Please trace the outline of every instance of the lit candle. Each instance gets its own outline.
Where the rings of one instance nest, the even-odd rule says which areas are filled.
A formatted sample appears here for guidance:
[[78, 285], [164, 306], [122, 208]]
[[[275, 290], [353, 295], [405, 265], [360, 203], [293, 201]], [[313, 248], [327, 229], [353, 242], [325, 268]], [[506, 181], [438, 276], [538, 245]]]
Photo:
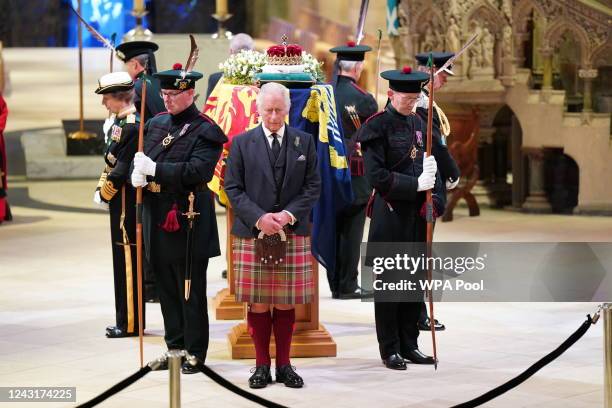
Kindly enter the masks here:
[[227, 4], [227, 0], [216, 0], [216, 14], [220, 15], [224, 15], [228, 13]]
[[134, 11], [138, 11], [137, 12], [141, 11], [145, 11], [145, 0], [134, 0], [133, 5]]

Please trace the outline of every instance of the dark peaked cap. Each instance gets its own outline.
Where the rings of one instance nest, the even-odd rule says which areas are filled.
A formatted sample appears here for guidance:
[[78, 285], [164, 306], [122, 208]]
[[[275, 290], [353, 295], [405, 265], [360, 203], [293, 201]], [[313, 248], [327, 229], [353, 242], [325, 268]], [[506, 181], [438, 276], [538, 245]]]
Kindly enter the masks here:
[[365, 57], [365, 53], [372, 50], [372, 48], [368, 46], [360, 45], [356, 45], [354, 41], [349, 41], [346, 46], [338, 46], [330, 49], [329, 51], [337, 54], [337, 60], [354, 61], [363, 61]]
[[381, 77], [389, 81], [389, 87], [395, 91], [405, 93], [420, 93], [422, 86], [429, 81], [429, 75], [422, 72], [413, 72], [411, 68], [406, 66], [401, 70], [390, 70], [380, 73]]
[[135, 56], [152, 53], [158, 50], [159, 47], [156, 43], [148, 41], [128, 41], [130, 42], [125, 42], [115, 47], [117, 57], [124, 62], [126, 62]]

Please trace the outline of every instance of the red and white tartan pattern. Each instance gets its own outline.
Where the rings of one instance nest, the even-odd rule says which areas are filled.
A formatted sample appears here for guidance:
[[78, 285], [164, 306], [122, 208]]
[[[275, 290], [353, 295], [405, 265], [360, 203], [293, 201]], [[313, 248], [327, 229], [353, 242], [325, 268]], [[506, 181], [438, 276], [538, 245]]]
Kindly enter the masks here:
[[236, 282], [235, 291], [236, 300], [251, 303], [278, 304], [305, 304], [311, 302], [315, 291], [311, 259], [311, 251], [310, 236], [299, 236], [292, 233], [287, 233], [287, 255], [282, 264], [274, 265], [262, 264], [255, 256], [254, 238], [247, 239], [234, 236], [232, 246], [233, 252], [232, 259]]

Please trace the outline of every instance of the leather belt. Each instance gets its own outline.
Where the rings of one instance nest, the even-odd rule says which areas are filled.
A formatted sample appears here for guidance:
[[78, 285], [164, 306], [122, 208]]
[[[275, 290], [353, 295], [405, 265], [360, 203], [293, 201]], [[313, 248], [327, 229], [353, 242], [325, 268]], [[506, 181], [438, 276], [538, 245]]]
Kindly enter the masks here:
[[[179, 193], [173, 186], [165, 186], [155, 182], [151, 182], [147, 184], [146, 188], [149, 192], [156, 193]], [[180, 193], [185, 193], [185, 194], [190, 191], [197, 192], [210, 191], [206, 183], [201, 183], [193, 188], [185, 191], [181, 190]]]

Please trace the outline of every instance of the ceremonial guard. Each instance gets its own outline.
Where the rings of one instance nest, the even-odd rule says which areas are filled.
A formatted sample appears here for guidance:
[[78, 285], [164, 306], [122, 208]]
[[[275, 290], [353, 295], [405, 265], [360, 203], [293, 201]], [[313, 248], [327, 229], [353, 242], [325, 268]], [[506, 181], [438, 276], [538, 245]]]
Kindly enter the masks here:
[[102, 95], [102, 103], [115, 117], [114, 122], [110, 129], [110, 142], [107, 147], [104, 157], [106, 165], [94, 194], [94, 202], [100, 206], [109, 210], [110, 216], [111, 241], [113, 260], [116, 319], [116, 325], [106, 327], [106, 336], [110, 338], [138, 336], [138, 292], [136, 271], [136, 250], [130, 245], [135, 244], [135, 191], [129, 182], [129, 169], [137, 149], [139, 122], [139, 116], [133, 103], [134, 93], [134, 83], [128, 72], [115, 72], [103, 76], [98, 80], [99, 85], [95, 92]]
[[[433, 189], [434, 216], [442, 213], [445, 205], [441, 181], [434, 156], [425, 157], [426, 123], [413, 113], [413, 108], [419, 97], [422, 85], [428, 81], [428, 76], [420, 72], [413, 72], [408, 66], [400, 70], [385, 71], [380, 75], [389, 81], [389, 95], [390, 101], [385, 110], [370, 117], [360, 131], [358, 137], [364, 153], [366, 172], [375, 192], [368, 206], [371, 211], [371, 219], [368, 242], [400, 242], [405, 243], [424, 242], [426, 238], [426, 224], [424, 206], [427, 190]], [[419, 352], [417, 340], [419, 333], [417, 325], [421, 302], [384, 302], [376, 300], [375, 305], [375, 321], [380, 354], [386, 367], [393, 369], [406, 370], [404, 358], [418, 364], [434, 364], [434, 358]]]
[[[116, 54], [119, 59], [122, 60], [127, 71], [135, 82], [135, 93], [134, 104], [139, 114], [141, 111], [142, 89], [143, 81], [147, 82], [147, 89], [144, 116], [141, 121], [145, 122], [159, 113], [165, 111], [164, 103], [161, 97], [159, 84], [159, 80], [152, 75], [157, 72], [154, 53], [159, 48], [156, 43], [148, 41], [131, 41], [120, 44], [116, 48]], [[159, 301], [159, 296], [156, 287], [155, 277], [146, 259], [143, 264], [144, 278], [144, 292], [145, 300], [151, 302], [155, 302]]]
[[165, 111], [164, 103], [160, 95], [159, 80], [155, 78], [156, 66], [154, 52], [159, 48], [156, 43], [148, 41], [129, 41], [121, 44], [116, 47], [116, 54], [119, 59], [124, 62], [125, 68], [135, 82], [135, 95], [134, 104], [140, 113], [140, 109], [142, 96], [142, 85], [143, 81], [147, 81], [147, 89], [145, 107], [145, 114], [143, 120], [145, 122], [159, 113]]
[[311, 261], [310, 228], [310, 212], [319, 196], [321, 183], [317, 165], [316, 146], [312, 135], [290, 127], [284, 123], [290, 109], [290, 90], [277, 83], [268, 83], [262, 86], [257, 98], [257, 108], [263, 124], [234, 138], [229, 155], [225, 179], [225, 190], [235, 214], [231, 232], [233, 236], [233, 263], [236, 279], [236, 300], [248, 303], [247, 325], [256, 350], [256, 367], [249, 381], [250, 388], [262, 388], [272, 381], [271, 373], [270, 338], [273, 330], [276, 344], [276, 381], [292, 388], [303, 387], [303, 379], [294, 371], [289, 358], [295, 315], [294, 305], [310, 303], [316, 293]]
[[[442, 191], [446, 198], [446, 191], [454, 189], [459, 182], [460, 176], [460, 172], [458, 167], [448, 148], [446, 140], [449, 135], [451, 130], [449, 121], [444, 113], [437, 103], [433, 102], [432, 154], [436, 159], [440, 175], [443, 181]], [[421, 96], [414, 109], [423, 121], [427, 122], [428, 112], [429, 100], [427, 87], [423, 87]], [[434, 78], [434, 92], [440, 90], [446, 83], [449, 75], [454, 75], [452, 65], [439, 72]], [[432, 52], [432, 57], [433, 63], [436, 70], [444, 65], [455, 54], [448, 52]], [[430, 323], [425, 302], [421, 304], [421, 312], [418, 324], [420, 330], [430, 331]], [[420, 53], [415, 56], [418, 66], [418, 70], [428, 74], [430, 69], [427, 65], [429, 60], [430, 53]], [[436, 319], [434, 319], [435, 331], [441, 331], [445, 330], [445, 326]]]
[[358, 284], [358, 268], [360, 257], [360, 247], [362, 240], [365, 221], [365, 210], [371, 191], [371, 187], [364, 173], [363, 157], [360, 145], [354, 135], [366, 119], [378, 111], [378, 106], [373, 96], [361, 88], [357, 84], [363, 70], [365, 53], [371, 50], [370, 46], [357, 45], [351, 41], [345, 46], [339, 46], [329, 50], [337, 55], [338, 74], [334, 83], [334, 92], [337, 110], [342, 120], [342, 126], [346, 150], [349, 156], [352, 187], [355, 198], [351, 205], [338, 214], [336, 220], [336, 251], [335, 268], [327, 271], [328, 280], [333, 298], [340, 299], [351, 299], [372, 296], [372, 292], [364, 291]]
[[132, 178], [133, 186], [145, 186], [143, 217], [144, 240], [147, 257], [157, 280], [165, 331], [165, 339], [168, 349], [184, 349], [197, 359], [197, 364], [183, 363], [182, 373], [189, 374], [198, 372], [205, 360], [209, 341], [209, 334], [206, 289], [206, 274], [209, 258], [220, 255], [218, 233], [212, 195], [207, 186], [213, 175], [214, 169], [227, 139], [220, 128], [207, 116], [199, 112], [194, 103], [194, 89], [196, 81], [203, 77], [201, 73], [183, 70], [181, 64], [175, 64], [173, 69], [154, 74], [160, 81], [164, 103], [169, 112], [159, 114], [147, 122], [145, 129], [144, 153], [136, 153]]

